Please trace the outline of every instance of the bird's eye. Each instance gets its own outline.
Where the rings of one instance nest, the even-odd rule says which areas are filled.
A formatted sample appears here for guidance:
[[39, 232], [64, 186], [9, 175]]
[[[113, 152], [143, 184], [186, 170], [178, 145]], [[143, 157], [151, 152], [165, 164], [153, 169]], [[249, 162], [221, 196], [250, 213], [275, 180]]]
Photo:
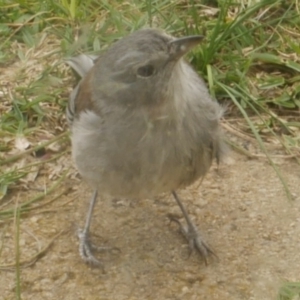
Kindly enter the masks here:
[[144, 65], [146, 66], [142, 66], [137, 69], [137, 75], [139, 75], [141, 77], [148, 77], [152, 76], [155, 70], [153, 66], [151, 65]]

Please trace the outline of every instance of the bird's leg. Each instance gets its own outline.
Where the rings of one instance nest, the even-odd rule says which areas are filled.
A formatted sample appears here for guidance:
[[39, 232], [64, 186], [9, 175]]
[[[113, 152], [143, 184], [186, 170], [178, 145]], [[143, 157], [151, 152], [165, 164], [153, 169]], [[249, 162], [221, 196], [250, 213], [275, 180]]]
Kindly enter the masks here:
[[95, 266], [103, 268], [103, 264], [93, 255], [92, 250], [100, 251], [104, 251], [112, 249], [111, 247], [98, 247], [94, 245], [89, 242], [89, 232], [93, 211], [97, 197], [97, 190], [95, 190], [91, 199], [88, 211], [84, 228], [78, 230], [79, 246], [79, 252], [81, 257], [85, 262]]
[[196, 249], [201, 255], [203, 258], [206, 265], [207, 265], [207, 258], [210, 253], [216, 257], [218, 257], [216, 255], [209, 247], [203, 239], [197, 228], [193, 223], [186, 211], [185, 207], [184, 207], [175, 191], [171, 192], [180, 208], [187, 223], [187, 227], [182, 225], [176, 218], [171, 218], [171, 220], [176, 221], [180, 226], [181, 231], [189, 243], [189, 246], [191, 250], [192, 251]]

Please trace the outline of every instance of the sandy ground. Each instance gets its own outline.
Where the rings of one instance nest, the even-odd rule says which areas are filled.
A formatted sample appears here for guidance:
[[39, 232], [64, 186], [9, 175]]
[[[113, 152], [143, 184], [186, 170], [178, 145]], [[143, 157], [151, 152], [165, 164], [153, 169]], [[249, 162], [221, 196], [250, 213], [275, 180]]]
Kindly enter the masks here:
[[[99, 299], [103, 300], [148, 299], [253, 299], [257, 300], [274, 299], [283, 280], [300, 281], [300, 166], [292, 161], [276, 159], [294, 196], [294, 202], [287, 201], [283, 188], [276, 175], [265, 159], [251, 160], [232, 152], [229, 163], [213, 167], [201, 185], [197, 184], [179, 192], [191, 216], [207, 241], [218, 255], [219, 260], [210, 257], [208, 267], [196, 252], [189, 257], [187, 243], [180, 233], [176, 223], [170, 224], [167, 213], [181, 214], [171, 195], [162, 195], [153, 200], [99, 199], [94, 215], [91, 238], [95, 244], [118, 247], [121, 251], [106, 252], [97, 254], [105, 266], [105, 270], [91, 267], [83, 263], [78, 252], [77, 227], [83, 225], [88, 202], [91, 192], [88, 186], [76, 179], [67, 179], [60, 189], [68, 185], [76, 188], [39, 211], [34, 211], [22, 217], [20, 242], [21, 250], [21, 260], [31, 257], [38, 251], [38, 247], [44, 248], [58, 232], [64, 230], [42, 257], [29, 267], [21, 269], [21, 285], [22, 299], [65, 299], [80, 300]], [[0, 259], [0, 265], [14, 263], [14, 222], [0, 223], [2, 249]], [[15, 299], [15, 271], [0, 270], [0, 299]], [[33, 191], [9, 195], [10, 197], [29, 198], [35, 195]]]

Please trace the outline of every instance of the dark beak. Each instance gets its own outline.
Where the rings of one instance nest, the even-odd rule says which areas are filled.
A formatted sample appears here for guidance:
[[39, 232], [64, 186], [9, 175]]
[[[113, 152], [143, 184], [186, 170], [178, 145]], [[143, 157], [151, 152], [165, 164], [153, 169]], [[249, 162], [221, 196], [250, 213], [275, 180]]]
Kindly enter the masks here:
[[178, 59], [188, 52], [193, 48], [196, 46], [203, 40], [204, 36], [196, 35], [194, 36], [189, 36], [181, 38], [176, 39], [170, 42], [169, 43], [170, 46], [169, 51], [171, 60], [172, 59]]

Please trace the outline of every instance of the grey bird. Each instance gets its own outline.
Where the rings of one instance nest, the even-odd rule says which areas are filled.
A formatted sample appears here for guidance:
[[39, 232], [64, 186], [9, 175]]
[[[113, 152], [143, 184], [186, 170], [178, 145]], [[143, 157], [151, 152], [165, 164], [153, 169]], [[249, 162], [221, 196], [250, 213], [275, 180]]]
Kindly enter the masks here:
[[95, 265], [102, 266], [101, 262], [93, 256], [93, 248], [88, 237], [92, 214], [98, 193], [127, 198], [150, 198], [164, 192], [171, 192], [183, 213], [188, 226], [181, 226], [181, 231], [187, 239], [191, 248], [197, 250], [203, 257], [206, 265], [208, 255], [213, 253], [191, 220], [175, 191], [191, 184], [206, 174], [215, 158], [218, 162], [226, 148], [224, 144], [219, 124], [223, 111], [222, 107], [212, 99], [204, 82], [182, 56], [201, 42], [203, 36], [189, 36], [181, 38], [175, 38], [159, 30], [153, 29], [141, 29], [119, 40], [97, 58], [83, 54], [68, 61], [69, 65], [83, 78], [71, 93], [67, 110], [67, 118], [71, 128], [72, 154], [79, 173], [94, 189], [84, 229], [79, 231], [80, 254], [84, 261]]

